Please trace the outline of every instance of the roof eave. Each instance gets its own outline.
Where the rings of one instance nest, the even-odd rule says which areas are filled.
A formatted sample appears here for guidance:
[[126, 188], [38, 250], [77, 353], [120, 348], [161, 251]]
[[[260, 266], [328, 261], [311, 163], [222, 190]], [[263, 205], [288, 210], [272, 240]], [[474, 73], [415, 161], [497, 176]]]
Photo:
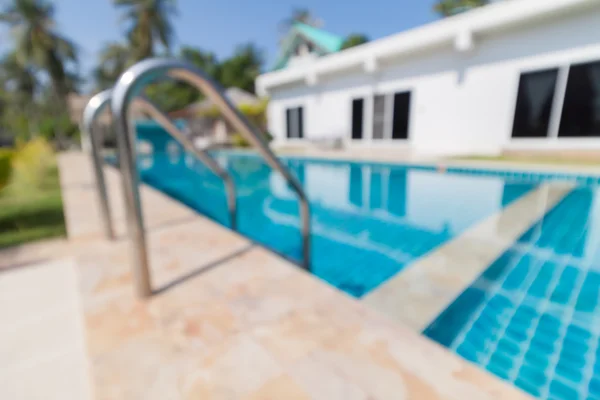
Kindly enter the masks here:
[[372, 64], [373, 60], [410, 54], [414, 52], [426, 50], [436, 46], [453, 43], [459, 35], [469, 35], [478, 34], [525, 23], [534, 19], [543, 17], [586, 5], [595, 4], [597, 0], [511, 0], [504, 2], [496, 3], [462, 14], [444, 19], [427, 25], [403, 32], [317, 59], [309, 67], [305, 66], [293, 67], [260, 75], [257, 79], [256, 86], [259, 93], [266, 95], [270, 89], [293, 82], [305, 80], [309, 74], [320, 74], [334, 72], [358, 66]]

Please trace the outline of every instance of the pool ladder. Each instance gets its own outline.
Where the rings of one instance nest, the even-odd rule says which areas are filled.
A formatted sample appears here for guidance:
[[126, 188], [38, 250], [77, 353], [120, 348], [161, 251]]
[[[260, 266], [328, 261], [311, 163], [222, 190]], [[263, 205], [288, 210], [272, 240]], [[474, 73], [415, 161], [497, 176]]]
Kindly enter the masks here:
[[130, 107], [134, 102], [161, 125], [170, 135], [224, 181], [227, 194], [227, 202], [232, 230], [237, 228], [237, 206], [235, 186], [230, 174], [223, 168], [204, 150], [196, 147], [190, 139], [178, 129], [172, 121], [152, 103], [139, 95], [145, 86], [158, 79], [166, 77], [193, 85], [213, 102], [232, 126], [239, 132], [253, 145], [272, 168], [280, 173], [297, 194], [300, 202], [301, 228], [303, 247], [302, 267], [310, 271], [311, 253], [310, 230], [310, 209], [308, 200], [299, 182], [279, 160], [263, 139], [263, 135], [231, 104], [218, 84], [213, 81], [201, 70], [181, 61], [168, 59], [148, 59], [135, 64], [123, 73], [113, 89], [102, 92], [91, 98], [84, 111], [82, 126], [84, 150], [90, 151], [92, 156], [97, 195], [99, 202], [105, 235], [110, 239], [114, 239], [114, 234], [101, 154], [101, 145], [95, 132], [95, 121], [109, 101], [116, 131], [120, 166], [125, 203], [127, 228], [132, 249], [132, 264], [136, 293], [141, 297], [149, 297], [152, 293], [147, 246], [139, 190], [139, 177], [136, 165], [136, 135], [129, 117]]

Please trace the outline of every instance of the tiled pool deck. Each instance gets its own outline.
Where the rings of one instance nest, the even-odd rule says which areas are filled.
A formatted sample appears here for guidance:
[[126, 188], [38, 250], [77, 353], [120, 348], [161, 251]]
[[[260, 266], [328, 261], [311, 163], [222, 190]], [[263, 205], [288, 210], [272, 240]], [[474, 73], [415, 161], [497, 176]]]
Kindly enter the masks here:
[[[13, 289], [0, 292], [0, 319], [16, 321], [10, 329], [0, 329], [0, 398], [121, 399], [399, 399], [409, 398], [446, 399], [529, 398], [522, 392], [474, 366], [418, 333], [540, 216], [571, 189], [567, 184], [543, 185], [424, 258], [368, 296], [365, 303], [352, 299], [261, 247], [220, 226], [147, 186], [142, 188], [155, 295], [145, 302], [133, 298], [119, 177], [113, 169], [106, 170], [118, 240], [111, 243], [103, 240], [88, 158], [77, 152], [59, 157], [69, 240], [29, 246], [0, 254], [0, 286]], [[19, 293], [33, 293], [38, 302], [20, 300]], [[89, 366], [89, 395], [83, 364]], [[50, 300], [65, 297], [61, 306]], [[28, 354], [14, 353], [14, 349], [30, 350]], [[57, 340], [41, 341], [46, 334]]]
[[[142, 188], [152, 267], [153, 286], [158, 291], [150, 300], [140, 301], [133, 297], [127, 245], [125, 241], [119, 179], [115, 171], [106, 169], [119, 239], [111, 243], [102, 239], [88, 158], [76, 153], [61, 155], [60, 164], [69, 239], [70, 263], [58, 249], [59, 260], [24, 269], [39, 286], [54, 284], [41, 272], [55, 264], [77, 273], [77, 303], [81, 307], [86, 347], [77, 354], [84, 356], [89, 368], [92, 397], [98, 399], [402, 399], [408, 398], [447, 399], [528, 398], [525, 394], [465, 361], [406, 326], [392, 321], [366, 305], [345, 295], [268, 251], [184, 207], [149, 187]], [[83, 381], [80, 368], [63, 368], [60, 382]], [[21, 331], [41, 335], [52, 326], [60, 331], [61, 320], [45, 322], [34, 331], [21, 324]], [[85, 389], [58, 392], [56, 398], [85, 399]], [[0, 308], [5, 319], [14, 308], [7, 294]], [[7, 270], [0, 278], [0, 284], [21, 271], [21, 267]], [[0, 386], [0, 398], [16, 398], [9, 390]], [[29, 343], [13, 340], [12, 345], [21, 348]], [[76, 321], [79, 314], [71, 310], [68, 317]], [[44, 399], [52, 398], [46, 390]], [[13, 376], [21, 370], [12, 369]], [[38, 308], [50, 307], [43, 303]]]

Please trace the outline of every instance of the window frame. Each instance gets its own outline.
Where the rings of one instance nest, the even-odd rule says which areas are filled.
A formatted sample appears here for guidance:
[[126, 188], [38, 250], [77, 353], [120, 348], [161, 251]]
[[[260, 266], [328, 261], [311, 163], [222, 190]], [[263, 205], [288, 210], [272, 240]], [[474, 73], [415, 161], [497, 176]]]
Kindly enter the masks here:
[[[284, 116], [285, 114], [285, 136], [286, 140], [301, 140], [305, 139], [304, 105], [292, 105], [294, 106], [285, 107]], [[291, 136], [294, 131], [293, 122], [296, 122], [296, 132], [297, 136]]]
[[[414, 89], [410, 87], [401, 87], [399, 88], [390, 90], [373, 92], [370, 96], [370, 106], [371, 110], [370, 115], [371, 119], [369, 124], [370, 132], [370, 141], [373, 143], [387, 143], [385, 144], [395, 143], [400, 144], [409, 142], [412, 136], [411, 133], [413, 118], [413, 112]], [[407, 136], [406, 138], [393, 138], [394, 106], [395, 94], [409, 93], [408, 121]], [[384, 101], [383, 124], [383, 137], [379, 138], [374, 138], [374, 117], [375, 97], [378, 96], [383, 96]]]

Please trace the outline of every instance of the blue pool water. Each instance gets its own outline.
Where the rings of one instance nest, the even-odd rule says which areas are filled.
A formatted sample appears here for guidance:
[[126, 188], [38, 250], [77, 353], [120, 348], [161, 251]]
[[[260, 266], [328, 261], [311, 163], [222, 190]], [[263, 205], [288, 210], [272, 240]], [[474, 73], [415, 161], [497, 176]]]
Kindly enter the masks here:
[[426, 335], [535, 396], [558, 399], [600, 399], [600, 313], [598, 309], [600, 292], [600, 212], [599, 191], [594, 187], [581, 187], [572, 191], [542, 219], [528, 230], [510, 249], [492, 264], [472, 286], [468, 289], [425, 330]]
[[[457, 174], [441, 174], [433, 170], [391, 166], [292, 160], [284, 161], [302, 183], [310, 200], [312, 215], [312, 273], [349, 294], [359, 298], [397, 273], [406, 265], [450, 239], [481, 219], [491, 214], [533, 188], [535, 183], [511, 183], [499, 177], [479, 177]], [[295, 194], [281, 177], [256, 156], [221, 154], [216, 159], [233, 174], [238, 192], [238, 229], [241, 233], [295, 261], [301, 261], [302, 245], [299, 227], [299, 205]], [[151, 158], [140, 159], [141, 178], [146, 182], [225, 225], [229, 225], [223, 183], [192, 157], [157, 151]]]

